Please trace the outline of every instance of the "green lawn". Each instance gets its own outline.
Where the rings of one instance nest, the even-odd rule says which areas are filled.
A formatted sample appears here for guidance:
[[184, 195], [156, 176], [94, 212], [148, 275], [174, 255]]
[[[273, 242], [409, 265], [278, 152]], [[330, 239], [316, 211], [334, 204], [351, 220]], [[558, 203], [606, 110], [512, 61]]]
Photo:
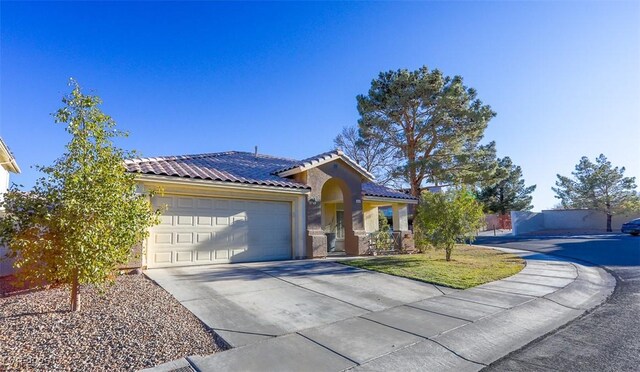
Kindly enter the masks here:
[[454, 288], [465, 289], [511, 276], [522, 270], [525, 265], [524, 261], [518, 256], [486, 248], [466, 245], [459, 245], [454, 249], [450, 262], [445, 261], [445, 250], [429, 250], [425, 253], [406, 255], [383, 256], [372, 258], [341, 261], [343, 264], [384, 273], [413, 279]]

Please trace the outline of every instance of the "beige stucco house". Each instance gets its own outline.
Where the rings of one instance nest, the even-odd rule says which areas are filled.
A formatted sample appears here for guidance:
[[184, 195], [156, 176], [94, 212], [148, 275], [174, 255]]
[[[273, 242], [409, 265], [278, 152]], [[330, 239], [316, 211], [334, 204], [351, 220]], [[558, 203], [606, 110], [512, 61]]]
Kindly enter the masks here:
[[418, 202], [411, 196], [376, 184], [372, 175], [340, 151], [336, 150], [302, 160], [296, 160], [244, 152], [230, 152], [164, 157], [131, 159], [126, 161], [127, 170], [136, 174], [142, 191], [163, 190], [152, 198], [152, 205], [163, 210], [160, 223], [151, 229], [140, 264], [149, 268], [220, 263], [312, 258], [335, 254], [358, 255], [366, 253], [369, 248], [369, 233], [378, 231], [378, 207], [392, 207], [394, 233], [398, 237], [397, 244], [409, 248], [413, 244], [407, 221], [407, 206]]

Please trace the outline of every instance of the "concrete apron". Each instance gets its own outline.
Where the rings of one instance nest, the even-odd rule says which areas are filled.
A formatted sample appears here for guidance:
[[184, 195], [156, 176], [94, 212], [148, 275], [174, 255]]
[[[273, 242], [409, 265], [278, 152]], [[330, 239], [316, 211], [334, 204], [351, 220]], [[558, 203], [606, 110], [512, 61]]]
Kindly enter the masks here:
[[447, 291], [443, 294], [374, 311], [364, 311], [331, 323], [299, 330], [276, 337], [266, 337], [241, 347], [207, 356], [192, 356], [150, 369], [157, 371], [168, 371], [183, 367], [203, 371], [337, 371], [350, 370], [377, 371], [400, 370], [441, 370], [476, 371], [563, 325], [605, 301], [615, 288], [615, 279], [602, 269], [583, 265], [543, 254], [500, 248], [499, 250], [520, 255], [526, 260], [527, 266], [519, 273], [508, 278], [462, 291]]

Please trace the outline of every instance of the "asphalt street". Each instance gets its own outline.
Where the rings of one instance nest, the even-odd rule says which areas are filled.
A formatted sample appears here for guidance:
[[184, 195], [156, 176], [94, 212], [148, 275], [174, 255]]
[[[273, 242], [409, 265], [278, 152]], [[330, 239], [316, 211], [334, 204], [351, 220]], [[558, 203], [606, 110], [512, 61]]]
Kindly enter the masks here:
[[483, 370], [490, 371], [636, 371], [640, 370], [640, 237], [618, 234], [613, 235], [601, 235], [562, 237], [479, 237], [475, 243], [482, 245], [513, 248], [541, 252], [562, 257], [585, 264], [597, 265], [606, 269], [616, 277], [617, 283], [615, 291], [607, 301], [584, 315], [555, 331], [500, 359]]

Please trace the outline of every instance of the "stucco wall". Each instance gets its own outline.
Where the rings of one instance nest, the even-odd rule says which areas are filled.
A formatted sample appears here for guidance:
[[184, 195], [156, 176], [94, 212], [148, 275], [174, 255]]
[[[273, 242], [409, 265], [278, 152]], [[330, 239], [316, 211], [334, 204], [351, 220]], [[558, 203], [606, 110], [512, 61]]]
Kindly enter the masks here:
[[[540, 213], [534, 212], [511, 212], [513, 231], [514, 235], [546, 230], [569, 230], [589, 232], [592, 231], [605, 231], [607, 218], [605, 212], [590, 210], [544, 210]], [[635, 218], [640, 218], [640, 214], [626, 214], [622, 215], [614, 215], [612, 219], [612, 230], [618, 233], [623, 223]]]
[[365, 220], [365, 231], [368, 233], [375, 232], [379, 230], [378, 207], [369, 203], [364, 202], [363, 205], [363, 209]]
[[[4, 276], [14, 274], [15, 270], [12, 265], [13, 264], [13, 260], [4, 260], [5, 254], [7, 253], [7, 249], [4, 245], [0, 245], [0, 276]], [[0, 211], [0, 215], [4, 215], [4, 212]], [[5, 170], [0, 167], [0, 168], [3, 172]], [[0, 197], [2, 197], [1, 193]]]
[[9, 172], [2, 167], [0, 167], [0, 194], [4, 194], [8, 189], [9, 185]]
[[516, 211], [511, 212], [512, 227], [512, 231], [513, 235], [517, 235], [535, 231], [545, 230], [544, 223], [544, 214], [536, 212]]

